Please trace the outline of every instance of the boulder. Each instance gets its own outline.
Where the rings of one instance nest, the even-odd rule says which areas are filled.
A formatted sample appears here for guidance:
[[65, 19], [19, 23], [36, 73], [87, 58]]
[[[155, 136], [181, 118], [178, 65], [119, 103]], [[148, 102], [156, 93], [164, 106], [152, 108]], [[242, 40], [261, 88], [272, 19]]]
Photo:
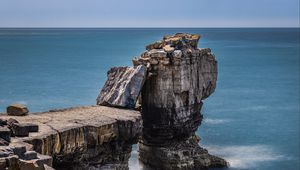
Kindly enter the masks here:
[[108, 106], [121, 107], [133, 109], [135, 108], [137, 100], [143, 85], [146, 78], [146, 73], [147, 69], [145, 66], [141, 65], [140, 66], [132, 67], [115, 67], [110, 69], [107, 74], [108, 78], [97, 99], [97, 104], [100, 105]]
[[27, 107], [25, 105], [19, 104], [13, 104], [7, 107], [7, 114], [11, 116], [23, 116], [27, 115], [29, 111]]

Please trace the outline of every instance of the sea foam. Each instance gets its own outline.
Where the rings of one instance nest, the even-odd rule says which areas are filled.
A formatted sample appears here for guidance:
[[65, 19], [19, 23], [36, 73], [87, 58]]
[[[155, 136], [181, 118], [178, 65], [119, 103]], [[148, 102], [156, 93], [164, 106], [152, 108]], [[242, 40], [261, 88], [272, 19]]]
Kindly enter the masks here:
[[259, 164], [271, 161], [281, 160], [287, 158], [285, 156], [277, 153], [270, 147], [266, 145], [253, 145], [249, 146], [205, 146], [211, 154], [220, 156], [225, 159], [230, 163], [230, 167], [236, 169], [234, 168], [241, 169], [250, 169], [259, 166]]

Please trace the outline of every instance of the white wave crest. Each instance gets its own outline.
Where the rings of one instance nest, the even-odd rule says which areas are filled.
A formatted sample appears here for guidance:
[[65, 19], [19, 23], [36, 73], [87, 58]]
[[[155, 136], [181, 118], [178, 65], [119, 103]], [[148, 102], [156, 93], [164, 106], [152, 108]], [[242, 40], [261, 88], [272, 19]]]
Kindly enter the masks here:
[[209, 124], [221, 124], [231, 122], [231, 120], [229, 119], [214, 119], [206, 118], [208, 119], [204, 119], [204, 123]]
[[269, 161], [274, 161], [282, 159], [285, 159], [285, 156], [277, 153], [270, 147], [265, 145], [255, 145], [251, 146], [205, 146], [211, 154], [220, 156], [221, 157], [225, 159], [230, 163], [230, 168], [234, 168], [244, 169], [253, 168], [259, 165], [257, 164], [263, 163]]

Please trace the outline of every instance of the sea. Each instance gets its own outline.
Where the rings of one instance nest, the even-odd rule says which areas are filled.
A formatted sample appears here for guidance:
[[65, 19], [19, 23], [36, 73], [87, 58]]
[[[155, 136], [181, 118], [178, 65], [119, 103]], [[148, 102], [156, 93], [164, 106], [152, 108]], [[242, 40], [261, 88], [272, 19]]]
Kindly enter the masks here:
[[[83, 105], [95, 105], [97, 96], [106, 79], [108, 69], [115, 66], [132, 66], [131, 59], [145, 51], [146, 45], [162, 38], [163, 35], [169, 35], [179, 32], [196, 33], [201, 35], [199, 48], [211, 48], [218, 61], [218, 76], [217, 87], [214, 93], [204, 101], [202, 112], [204, 119], [197, 132], [201, 138], [200, 144], [214, 154], [225, 158], [230, 164], [229, 170], [299, 170], [299, 162], [299, 63], [300, 55], [299, 28], [89, 28], [55, 28], [45, 28], [41, 29], [33, 28], [0, 28], [0, 112], [4, 113], [7, 106], [12, 103], [24, 103], [32, 113], [52, 109]], [[135, 145], [129, 162], [130, 170], [141, 170], [145, 167], [138, 162], [138, 152]]]

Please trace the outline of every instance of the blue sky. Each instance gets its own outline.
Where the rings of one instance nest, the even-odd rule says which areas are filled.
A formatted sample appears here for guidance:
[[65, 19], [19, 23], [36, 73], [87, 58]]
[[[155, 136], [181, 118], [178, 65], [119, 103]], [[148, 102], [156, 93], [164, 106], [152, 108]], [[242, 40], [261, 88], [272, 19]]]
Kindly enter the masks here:
[[0, 0], [0, 27], [299, 27], [299, 0]]

